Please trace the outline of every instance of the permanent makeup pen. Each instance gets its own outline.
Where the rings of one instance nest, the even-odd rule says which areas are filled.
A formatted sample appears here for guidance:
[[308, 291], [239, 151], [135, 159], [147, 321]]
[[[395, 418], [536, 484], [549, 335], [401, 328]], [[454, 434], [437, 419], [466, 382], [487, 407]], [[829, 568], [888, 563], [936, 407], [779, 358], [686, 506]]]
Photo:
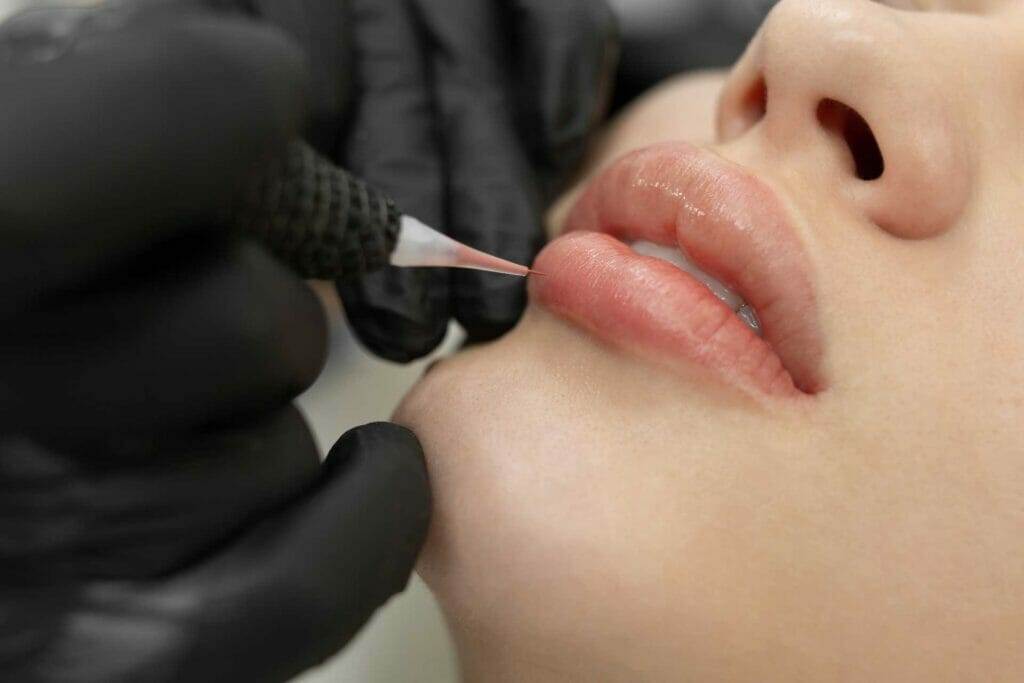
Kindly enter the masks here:
[[303, 277], [309, 279], [353, 279], [383, 266], [467, 268], [524, 277], [535, 272], [526, 267], [469, 247], [400, 212], [394, 203], [381, 192], [333, 164], [303, 142], [291, 143], [284, 161], [273, 166], [248, 186], [232, 207], [231, 222], [241, 230], [257, 238]]

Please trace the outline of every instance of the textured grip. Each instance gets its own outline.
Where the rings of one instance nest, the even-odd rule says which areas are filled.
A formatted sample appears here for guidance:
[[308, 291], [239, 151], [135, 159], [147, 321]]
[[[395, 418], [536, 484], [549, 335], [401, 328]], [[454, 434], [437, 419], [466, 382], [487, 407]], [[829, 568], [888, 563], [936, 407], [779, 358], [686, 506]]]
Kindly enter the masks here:
[[248, 186], [234, 206], [233, 222], [243, 231], [257, 238], [303, 277], [310, 279], [347, 279], [383, 267], [394, 249], [400, 225], [400, 213], [388, 198], [321, 156], [304, 142], [291, 143], [284, 161], [274, 165]]

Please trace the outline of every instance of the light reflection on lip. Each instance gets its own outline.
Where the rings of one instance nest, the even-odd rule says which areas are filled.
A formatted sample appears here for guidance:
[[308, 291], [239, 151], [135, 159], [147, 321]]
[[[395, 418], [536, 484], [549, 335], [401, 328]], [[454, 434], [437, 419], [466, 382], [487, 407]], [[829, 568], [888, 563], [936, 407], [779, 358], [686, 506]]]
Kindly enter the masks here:
[[[826, 386], [820, 373], [823, 344], [819, 332], [809, 263], [788, 215], [775, 193], [756, 177], [712, 153], [684, 143], [665, 143], [629, 154], [610, 166], [591, 182], [568, 216], [567, 234], [551, 243], [540, 255], [534, 267], [551, 275], [530, 282], [532, 298], [610, 343], [657, 359], [700, 365], [731, 385], [772, 396], [794, 396], [819, 392]], [[636, 254], [621, 241], [643, 240], [680, 248], [703, 270], [729, 286], [754, 307], [761, 319], [765, 339], [759, 338], [696, 279], [662, 260]]]

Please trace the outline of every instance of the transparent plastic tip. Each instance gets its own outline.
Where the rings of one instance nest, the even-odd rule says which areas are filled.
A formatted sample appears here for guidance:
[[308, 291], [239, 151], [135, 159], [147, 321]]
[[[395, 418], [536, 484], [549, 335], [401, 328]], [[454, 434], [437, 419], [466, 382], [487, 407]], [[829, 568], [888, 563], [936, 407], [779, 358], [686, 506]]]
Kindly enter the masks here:
[[403, 215], [395, 249], [391, 254], [390, 263], [395, 266], [406, 267], [444, 267], [465, 268], [525, 277], [532, 272], [528, 267], [508, 261], [467, 246], [429, 227], [417, 219]]

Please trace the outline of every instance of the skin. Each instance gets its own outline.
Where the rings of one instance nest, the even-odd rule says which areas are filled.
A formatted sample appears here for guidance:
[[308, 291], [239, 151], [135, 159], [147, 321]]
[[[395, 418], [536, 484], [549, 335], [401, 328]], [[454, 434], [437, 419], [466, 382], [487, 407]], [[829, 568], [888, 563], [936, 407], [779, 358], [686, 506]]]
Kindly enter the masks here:
[[[420, 570], [445, 609], [467, 681], [1024, 681], [1024, 325], [1019, 299], [1024, 287], [1024, 133], [1024, 7], [1021, 2], [935, 3], [900, 9], [860, 0], [782, 0], [722, 88], [717, 111], [709, 104], [720, 83], [706, 75], [665, 84], [622, 116], [594, 152], [592, 170], [625, 152], [663, 139], [709, 140], [720, 154], [757, 172], [789, 202], [811, 263], [824, 339], [828, 389], [799, 404], [755, 402], [695, 372], [683, 376], [605, 345], [537, 306], [531, 306], [518, 328], [496, 343], [462, 353], [432, 370], [407, 397], [395, 418], [418, 432], [427, 452], [437, 508]], [[845, 103], [869, 122], [885, 160], [885, 174], [876, 181], [859, 180], [845, 140], [815, 116], [824, 97]], [[759, 77], [767, 82], [767, 114], [751, 105]], [[574, 192], [550, 213], [556, 233]]]

